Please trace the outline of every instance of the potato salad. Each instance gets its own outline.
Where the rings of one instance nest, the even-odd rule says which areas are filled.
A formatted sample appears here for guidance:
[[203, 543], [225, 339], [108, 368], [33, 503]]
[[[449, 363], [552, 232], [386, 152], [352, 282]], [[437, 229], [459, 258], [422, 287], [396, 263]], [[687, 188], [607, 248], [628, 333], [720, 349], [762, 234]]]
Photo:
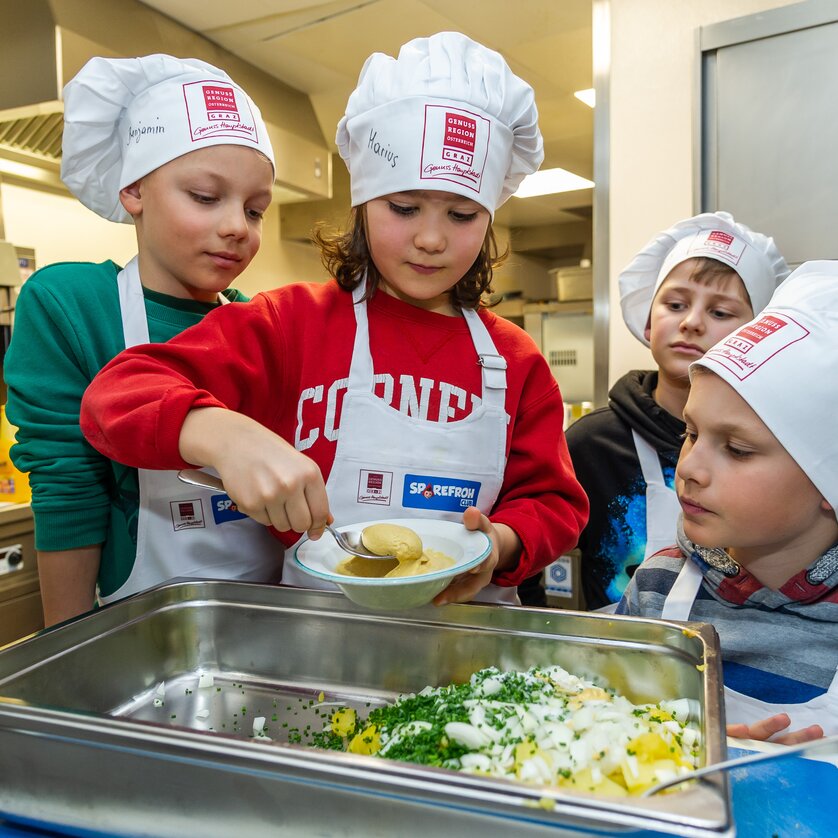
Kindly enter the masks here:
[[636, 705], [626, 698], [567, 672], [557, 665], [520, 672], [503, 672], [491, 667], [475, 673], [466, 684], [426, 688], [416, 694], [402, 696], [392, 704], [372, 710], [363, 722], [350, 707], [337, 710], [315, 744], [356, 753], [473, 773], [614, 796], [636, 795], [654, 784], [676, 777], [698, 766], [700, 734], [689, 722], [689, 702], [683, 699]]

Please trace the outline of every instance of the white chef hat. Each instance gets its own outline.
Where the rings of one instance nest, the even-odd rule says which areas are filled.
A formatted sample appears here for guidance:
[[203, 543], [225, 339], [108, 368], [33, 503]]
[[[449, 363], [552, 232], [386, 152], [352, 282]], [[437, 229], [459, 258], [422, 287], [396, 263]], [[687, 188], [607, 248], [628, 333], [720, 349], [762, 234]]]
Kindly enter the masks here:
[[532, 87], [513, 73], [502, 56], [458, 32], [441, 32], [426, 38], [415, 39], [402, 46], [397, 59], [379, 52], [368, 57], [337, 130], [336, 144], [351, 174], [351, 195], [353, 207], [388, 193], [417, 189], [447, 191], [473, 199], [492, 213], [516, 190], [524, 176], [537, 170], [543, 159], [543, 144]]
[[108, 220], [131, 223], [132, 219], [119, 202], [120, 190], [168, 162], [191, 151], [214, 145], [239, 145], [253, 148], [266, 155], [274, 166], [273, 151], [258, 106], [221, 70], [198, 59], [181, 59], [162, 54], [126, 59], [92, 58], [64, 88], [64, 124], [61, 178], [73, 194], [86, 206]]
[[651, 240], [622, 272], [618, 278], [623, 316], [630, 331], [645, 345], [649, 345], [645, 332], [655, 294], [674, 267], [690, 258], [701, 257], [714, 259], [733, 268], [741, 278], [749, 297], [752, 310], [755, 314], [762, 310], [779, 284], [789, 275], [789, 269], [772, 238], [753, 231], [743, 224], [736, 222], [728, 212], [719, 212], [700, 214], [677, 223]]
[[690, 367], [700, 365], [714, 371], [745, 400], [806, 474], [838, 515], [838, 441], [833, 423], [838, 411], [838, 389], [835, 372], [838, 367], [838, 261], [810, 261], [797, 268], [777, 290], [766, 308], [750, 322], [719, 342]]

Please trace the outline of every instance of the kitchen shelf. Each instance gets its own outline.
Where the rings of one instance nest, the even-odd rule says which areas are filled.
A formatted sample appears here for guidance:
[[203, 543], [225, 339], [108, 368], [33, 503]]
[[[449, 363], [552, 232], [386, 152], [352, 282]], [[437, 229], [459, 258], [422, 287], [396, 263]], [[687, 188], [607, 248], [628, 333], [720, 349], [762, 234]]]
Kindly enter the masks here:
[[502, 301], [489, 309], [499, 316], [507, 318], [520, 318], [527, 314], [549, 314], [553, 313], [564, 314], [593, 314], [593, 300], [563, 302], [553, 301], [534, 302], [516, 299]]
[[583, 300], [581, 301], [571, 301], [567, 302], [551, 301], [528, 303], [523, 304], [523, 314], [550, 314], [554, 313], [563, 314], [593, 314], [593, 300]]

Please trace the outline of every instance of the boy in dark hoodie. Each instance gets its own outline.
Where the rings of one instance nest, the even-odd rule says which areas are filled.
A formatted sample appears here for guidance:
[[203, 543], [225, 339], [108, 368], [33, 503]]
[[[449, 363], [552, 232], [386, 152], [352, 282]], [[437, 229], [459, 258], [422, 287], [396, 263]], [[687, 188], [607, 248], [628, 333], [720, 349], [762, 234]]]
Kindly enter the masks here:
[[772, 239], [737, 223], [727, 212], [705, 213], [680, 222], [651, 240], [619, 276], [624, 321], [635, 336], [650, 348], [658, 369], [630, 371], [617, 381], [609, 393], [609, 405], [581, 418], [567, 430], [567, 442], [578, 478], [591, 502], [590, 521], [580, 537], [582, 591], [587, 609], [611, 609], [620, 599], [636, 567], [648, 556], [672, 544], [680, 511], [674, 489], [674, 473], [685, 429], [682, 415], [689, 391], [688, 366], [717, 342], [761, 311], [789, 270]]

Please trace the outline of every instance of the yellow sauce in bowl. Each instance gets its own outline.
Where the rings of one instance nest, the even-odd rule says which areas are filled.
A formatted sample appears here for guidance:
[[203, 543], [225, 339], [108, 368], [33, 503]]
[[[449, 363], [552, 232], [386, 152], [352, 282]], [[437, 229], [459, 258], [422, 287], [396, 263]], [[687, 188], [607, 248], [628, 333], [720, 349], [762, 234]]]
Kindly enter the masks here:
[[383, 523], [369, 526], [363, 530], [362, 539], [365, 546], [370, 552], [382, 555], [395, 555], [396, 559], [368, 559], [356, 556], [348, 556], [337, 565], [336, 571], [343, 575], [367, 578], [386, 578], [415, 576], [433, 572], [451, 567], [456, 562], [453, 558], [437, 550], [424, 549], [420, 537], [408, 527]]

